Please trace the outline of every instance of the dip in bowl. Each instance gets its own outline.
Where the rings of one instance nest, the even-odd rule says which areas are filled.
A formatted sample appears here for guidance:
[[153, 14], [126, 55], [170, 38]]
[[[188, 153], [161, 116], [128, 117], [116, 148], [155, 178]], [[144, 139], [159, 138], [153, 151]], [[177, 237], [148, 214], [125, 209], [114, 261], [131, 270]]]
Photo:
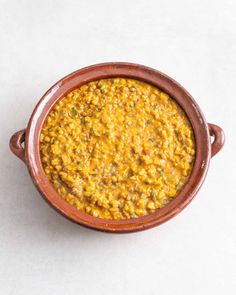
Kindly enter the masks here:
[[144, 230], [160, 224], [173, 217], [189, 204], [203, 183], [211, 159], [224, 145], [224, 133], [220, 127], [207, 123], [198, 105], [188, 92], [174, 80], [161, 72], [141, 65], [126, 63], [106, 63], [92, 66], [79, 70], [60, 80], [45, 93], [35, 108], [29, 121], [27, 128], [17, 132], [10, 138], [10, 148], [15, 155], [25, 162], [34, 183], [45, 200], [62, 215], [79, 224], [97, 230], [116, 233], [123, 233]]

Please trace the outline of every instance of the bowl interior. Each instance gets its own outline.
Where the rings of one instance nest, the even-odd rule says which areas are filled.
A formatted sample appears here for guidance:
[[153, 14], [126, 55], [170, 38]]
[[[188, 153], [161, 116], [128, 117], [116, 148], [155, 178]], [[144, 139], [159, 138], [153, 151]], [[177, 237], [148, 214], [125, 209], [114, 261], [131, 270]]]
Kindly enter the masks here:
[[[149, 228], [165, 222], [183, 209], [192, 199], [200, 187], [205, 177], [209, 163], [210, 155], [210, 142], [207, 124], [197, 104], [188, 92], [174, 80], [162, 73], [153, 69], [140, 65], [125, 63], [107, 63], [92, 66], [79, 70], [63, 78], [48, 90], [41, 99], [34, 110], [29, 122], [26, 133], [26, 159], [29, 171], [34, 182], [37, 188], [47, 202], [65, 216], [75, 222], [88, 227], [99, 230], [113, 232], [129, 232], [141, 230]], [[110, 220], [93, 217], [78, 210], [61, 198], [54, 189], [43, 170], [40, 157], [39, 144], [39, 138], [43, 124], [48, 114], [55, 104], [68, 93], [82, 85], [91, 81], [113, 77], [122, 77], [140, 80], [157, 87], [170, 95], [181, 107], [185, 112], [192, 126], [195, 138], [196, 148], [196, 152], [195, 161], [188, 181], [184, 187], [174, 199], [164, 207], [148, 215], [134, 219], [122, 220]]]

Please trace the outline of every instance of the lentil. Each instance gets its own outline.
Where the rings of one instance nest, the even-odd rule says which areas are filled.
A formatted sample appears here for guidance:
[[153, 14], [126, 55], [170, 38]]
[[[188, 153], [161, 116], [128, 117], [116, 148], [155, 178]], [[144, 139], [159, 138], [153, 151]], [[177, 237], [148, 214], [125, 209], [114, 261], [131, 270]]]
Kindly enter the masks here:
[[60, 196], [73, 206], [82, 211], [95, 217], [110, 219], [128, 219], [146, 215], [165, 206], [174, 198], [183, 187], [189, 176], [193, 165], [195, 154], [195, 144], [192, 128], [185, 114], [175, 101], [162, 91], [148, 84], [131, 79], [114, 78], [90, 82], [72, 91], [59, 101], [50, 112], [43, 127], [40, 138], [40, 147], [41, 159], [46, 175]]

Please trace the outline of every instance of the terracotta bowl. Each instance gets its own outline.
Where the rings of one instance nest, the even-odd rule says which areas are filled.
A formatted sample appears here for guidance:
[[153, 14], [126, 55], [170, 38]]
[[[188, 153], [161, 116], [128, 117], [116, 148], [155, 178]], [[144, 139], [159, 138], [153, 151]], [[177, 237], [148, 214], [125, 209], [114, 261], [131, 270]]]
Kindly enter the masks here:
[[[126, 63], [105, 63], [91, 66], [76, 71], [60, 80], [45, 93], [35, 108], [29, 121], [27, 128], [17, 132], [10, 138], [10, 148], [12, 152], [26, 164], [32, 179], [36, 187], [46, 201], [55, 209], [64, 216], [73, 221], [83, 226], [97, 230], [115, 233], [122, 233], [140, 231], [159, 225], [173, 217], [189, 204], [201, 186], [206, 175], [211, 157], [218, 153], [224, 143], [224, 134], [221, 128], [215, 125], [207, 123], [198, 105], [187, 91], [173, 79], [158, 71], [141, 65]], [[61, 198], [50, 183], [44, 172], [40, 158], [39, 139], [40, 133], [45, 120], [48, 114], [54, 105], [69, 92], [85, 83], [95, 80], [112, 77], [123, 77], [136, 79], [146, 82], [163, 90], [176, 100], [186, 113], [192, 125], [195, 137], [196, 145], [196, 156], [193, 168], [188, 181], [180, 193], [166, 206], [149, 215], [134, 219], [118, 221], [96, 218], [77, 210]]]

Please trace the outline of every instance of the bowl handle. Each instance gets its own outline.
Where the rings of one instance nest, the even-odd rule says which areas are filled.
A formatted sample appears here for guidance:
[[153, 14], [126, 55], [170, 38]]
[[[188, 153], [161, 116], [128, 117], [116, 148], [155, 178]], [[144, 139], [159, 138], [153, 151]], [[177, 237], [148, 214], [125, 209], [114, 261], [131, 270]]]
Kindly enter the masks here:
[[222, 148], [224, 144], [225, 140], [225, 136], [223, 131], [219, 126], [212, 124], [208, 123], [208, 126], [210, 134], [213, 138], [213, 142], [211, 144], [211, 157], [215, 156]]
[[25, 163], [25, 150], [22, 144], [25, 140], [25, 133], [26, 129], [24, 129], [19, 131], [15, 133], [14, 133], [10, 139], [9, 145], [12, 152], [20, 159]]

